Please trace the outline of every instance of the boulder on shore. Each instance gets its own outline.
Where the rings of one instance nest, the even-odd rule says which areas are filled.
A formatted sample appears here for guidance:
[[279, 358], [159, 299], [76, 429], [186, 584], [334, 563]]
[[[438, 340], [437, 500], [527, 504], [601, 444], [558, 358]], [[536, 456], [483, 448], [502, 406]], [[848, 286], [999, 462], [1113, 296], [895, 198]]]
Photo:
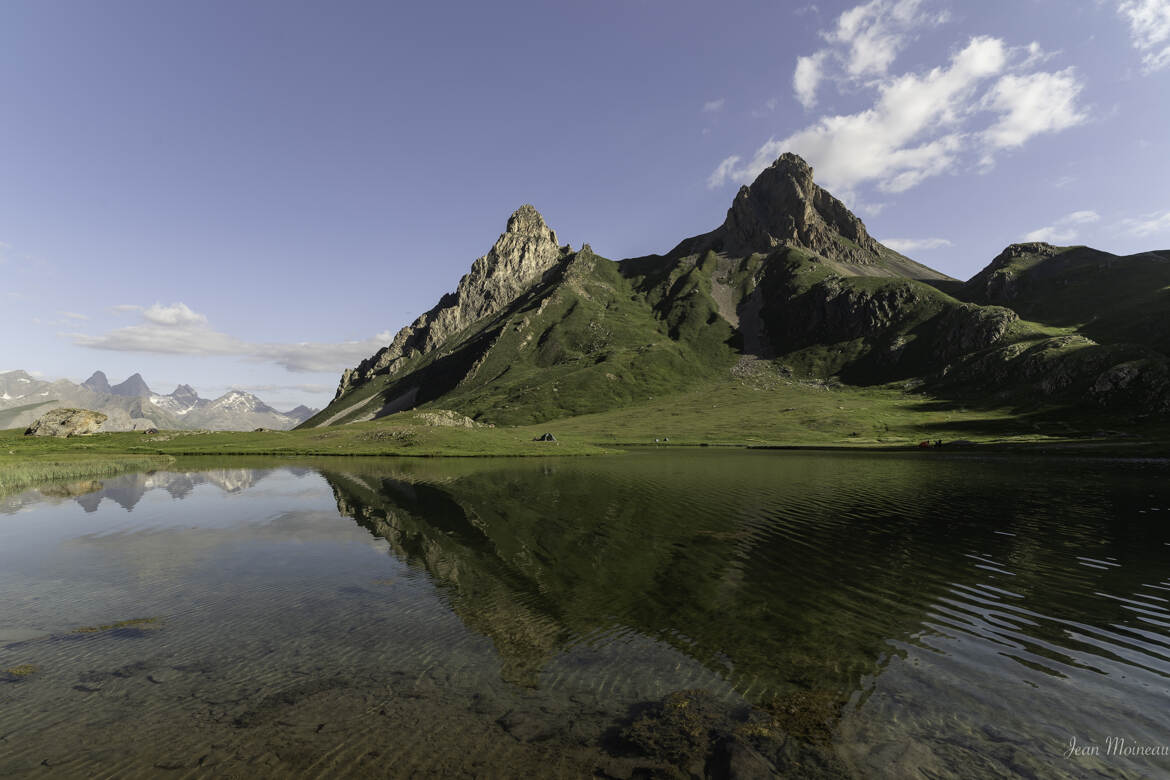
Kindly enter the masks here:
[[108, 419], [106, 414], [89, 410], [72, 408], [58, 408], [47, 413], [38, 419], [25, 431], [25, 435], [62, 437], [61, 438], [97, 433], [101, 425]]

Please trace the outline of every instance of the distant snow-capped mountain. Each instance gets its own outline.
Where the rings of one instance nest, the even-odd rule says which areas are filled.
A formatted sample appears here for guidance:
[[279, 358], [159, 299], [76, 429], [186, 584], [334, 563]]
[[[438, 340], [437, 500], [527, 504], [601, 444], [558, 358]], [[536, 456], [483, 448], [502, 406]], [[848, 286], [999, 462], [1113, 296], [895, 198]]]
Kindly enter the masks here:
[[67, 380], [47, 381], [36, 378], [24, 371], [0, 372], [0, 429], [24, 427], [51, 409], [61, 407], [80, 407], [105, 413], [109, 418], [102, 428], [107, 431], [138, 430], [149, 428], [172, 429], [249, 430], [261, 427], [277, 430], [291, 429], [317, 412], [302, 405], [285, 413], [278, 411], [253, 394], [234, 389], [216, 399], [204, 399], [189, 385], [181, 384], [171, 393], [164, 395], [153, 392], [142, 377], [137, 373], [117, 385], [111, 385], [104, 372], [98, 371], [80, 385]]

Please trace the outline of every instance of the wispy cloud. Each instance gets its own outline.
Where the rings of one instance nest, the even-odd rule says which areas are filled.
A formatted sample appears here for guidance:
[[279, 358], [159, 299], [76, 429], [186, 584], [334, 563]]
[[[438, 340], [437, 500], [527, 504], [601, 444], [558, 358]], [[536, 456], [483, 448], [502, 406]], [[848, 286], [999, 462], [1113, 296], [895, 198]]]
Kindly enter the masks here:
[[81, 313], [67, 311], [60, 311], [59, 314], [68, 319], [77, 320], [88, 320], [89, 316]]
[[816, 103], [816, 94], [823, 76], [823, 67], [828, 53], [826, 49], [812, 55], [799, 57], [793, 75], [793, 87], [799, 102], [807, 109], [813, 108]]
[[1136, 219], [1125, 219], [1119, 225], [1120, 231], [1134, 237], [1143, 237], [1163, 233], [1170, 232], [1170, 210], [1163, 212], [1155, 212]]
[[779, 141], [771, 139], [759, 148], [751, 160], [742, 166], [725, 158], [709, 181], [715, 187], [729, 180], [749, 181], [785, 150], [801, 154], [816, 167], [821, 182], [846, 194], [862, 183], [876, 181], [881, 191], [900, 192], [950, 168], [963, 143], [959, 120], [969, 111], [972, 90], [982, 81], [1000, 72], [1008, 56], [1001, 40], [978, 37], [953, 56], [949, 66], [936, 68], [923, 75], [906, 74], [882, 83], [874, 106], [856, 114], [829, 116], [804, 129]]
[[1170, 0], [1123, 0], [1118, 5], [1118, 11], [1129, 24], [1133, 46], [1142, 53], [1142, 62], [1147, 73], [1162, 69], [1170, 65]]
[[249, 385], [232, 385], [234, 389], [252, 393], [294, 391], [308, 393], [319, 393], [332, 392], [336, 389], [336, 385], [314, 384], [310, 383], [308, 384], [271, 384]]
[[874, 96], [871, 106], [854, 114], [821, 116], [816, 122], [781, 139], [768, 139], [750, 158], [737, 154], [724, 158], [708, 178], [708, 185], [715, 188], [730, 182], [748, 183], [785, 150], [800, 154], [816, 168], [819, 181], [843, 197], [856, 197], [855, 188], [869, 183], [886, 193], [904, 192], [931, 177], [956, 170], [967, 160], [989, 166], [998, 152], [1020, 146], [1037, 135], [1058, 132], [1087, 120], [1078, 102], [1083, 85], [1073, 68], [1052, 72], [1034, 70], [1036, 65], [1051, 57], [1036, 44], [1011, 49], [1000, 37], [974, 37], [951, 55], [948, 62], [922, 72], [891, 73], [897, 55], [919, 32], [945, 22], [946, 14], [928, 11], [925, 0], [875, 0], [843, 12], [832, 29], [822, 35], [829, 45], [808, 56], [798, 58], [792, 82], [798, 98], [806, 108], [816, 105], [818, 93], [829, 82], [853, 93], [871, 91]]
[[836, 28], [825, 35], [827, 41], [845, 49], [843, 60], [846, 71], [851, 77], [883, 76], [912, 36], [921, 27], [945, 20], [946, 15], [931, 15], [924, 10], [925, 3], [921, 0], [873, 0], [868, 3], [850, 9], [839, 16]]
[[723, 160], [708, 178], [708, 185], [711, 189], [722, 185], [727, 181], [735, 179], [741, 176], [741, 157], [734, 155]]
[[4, 242], [0, 242], [0, 264], [4, 264], [8, 261], [8, 257], [11, 250], [11, 246]]
[[1057, 72], [1039, 72], [1022, 75], [1007, 75], [1000, 79], [985, 97], [987, 107], [1001, 116], [997, 121], [982, 133], [992, 150], [1019, 147], [1034, 136], [1044, 133], [1057, 132], [1084, 122], [1087, 117], [1077, 104], [1077, 99], [1083, 87], [1072, 68]]
[[793, 88], [799, 101], [807, 109], [816, 105], [818, 88], [826, 78], [855, 85], [867, 79], [884, 77], [899, 54], [921, 29], [945, 21], [946, 13], [929, 13], [923, 0], [873, 0], [843, 12], [837, 19], [835, 26], [820, 35], [829, 44], [810, 55], [798, 57], [793, 76]]
[[722, 111], [725, 105], [726, 99], [724, 98], [719, 98], [714, 100], [708, 101], [703, 105], [702, 110], [705, 113], [714, 113]]
[[[76, 345], [96, 349], [164, 354], [239, 356], [251, 360], [274, 363], [294, 372], [336, 372], [355, 364], [389, 342], [393, 335], [386, 331], [367, 339], [334, 343], [260, 343], [246, 341], [212, 329], [206, 317], [180, 302], [166, 307], [157, 303], [148, 307], [137, 307], [142, 319], [140, 323], [115, 329], [102, 335], [66, 334]], [[121, 310], [132, 310], [129, 305], [122, 305]]]
[[882, 239], [881, 243], [894, 250], [901, 253], [907, 253], [917, 251], [930, 250], [952, 246], [952, 242], [948, 239], [940, 238], [909, 239], [905, 238], [893, 238], [889, 239]]
[[143, 310], [142, 315], [145, 320], [156, 325], [201, 328], [207, 326], [207, 318], [203, 315], [193, 311], [183, 303], [176, 303], [166, 307], [157, 303]]
[[1045, 242], [1055, 244], [1067, 244], [1077, 239], [1081, 226], [1098, 222], [1101, 218], [1096, 212], [1089, 210], [1083, 210], [1070, 213], [1060, 218], [1050, 225], [1028, 232], [1022, 237], [1024, 241], [1033, 242]]

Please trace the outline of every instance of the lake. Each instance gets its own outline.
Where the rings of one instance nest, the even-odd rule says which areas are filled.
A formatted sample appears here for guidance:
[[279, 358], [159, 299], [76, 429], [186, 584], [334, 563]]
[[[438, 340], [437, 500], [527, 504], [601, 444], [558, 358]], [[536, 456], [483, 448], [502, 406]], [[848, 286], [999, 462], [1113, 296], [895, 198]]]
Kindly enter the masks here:
[[51, 485], [0, 499], [0, 776], [386, 776], [837, 777], [1144, 777], [1170, 775], [1170, 472], [1165, 462], [989, 457], [944, 453], [821, 453], [709, 449], [640, 451], [600, 458], [196, 462], [180, 470]]

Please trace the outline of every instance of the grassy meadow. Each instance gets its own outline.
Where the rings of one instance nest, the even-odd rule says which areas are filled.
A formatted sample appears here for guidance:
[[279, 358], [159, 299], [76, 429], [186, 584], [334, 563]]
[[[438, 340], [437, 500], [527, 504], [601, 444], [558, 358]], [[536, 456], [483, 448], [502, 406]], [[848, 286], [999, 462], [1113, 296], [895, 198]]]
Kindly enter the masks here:
[[[1163, 427], [1136, 429], [1130, 421], [1105, 417], [1071, 417], [1058, 408], [1033, 408], [1025, 412], [1008, 408], [966, 406], [889, 386], [865, 388], [791, 379], [748, 365], [736, 376], [661, 398], [650, 397], [619, 409], [524, 426], [458, 427], [434, 424], [433, 410], [421, 409], [391, 415], [375, 421], [293, 431], [224, 432], [182, 431], [106, 433], [74, 438], [25, 437], [19, 429], [0, 431], [0, 493], [43, 481], [104, 476], [124, 471], [158, 469], [179, 458], [188, 463], [202, 456], [277, 456], [282, 457], [387, 456], [436, 457], [594, 455], [618, 453], [626, 446], [639, 445], [708, 446], [872, 448], [909, 448], [925, 440], [992, 448], [1017, 448], [1143, 456], [1167, 454], [1170, 432]], [[546, 431], [555, 435], [557, 442], [534, 441]]]

